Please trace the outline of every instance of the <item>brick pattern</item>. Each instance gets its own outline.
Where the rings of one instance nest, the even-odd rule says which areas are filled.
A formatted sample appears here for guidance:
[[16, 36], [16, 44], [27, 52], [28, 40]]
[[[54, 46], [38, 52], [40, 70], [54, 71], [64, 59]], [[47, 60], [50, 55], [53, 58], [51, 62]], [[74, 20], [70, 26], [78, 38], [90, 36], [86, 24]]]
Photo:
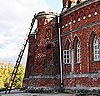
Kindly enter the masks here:
[[25, 74], [25, 78], [28, 78], [31, 73], [32, 75], [32, 71], [34, 66], [33, 60], [34, 62], [34, 58], [33, 58], [35, 54], [35, 51], [37, 47], [35, 41], [36, 43], [35, 36], [36, 35], [30, 35], [29, 38], [29, 45], [28, 54], [27, 61], [26, 68], [25, 72], [26, 70]]
[[[68, 14], [67, 15], [66, 11], [61, 15], [62, 21], [61, 20], [62, 26], [61, 30], [62, 40], [62, 50], [65, 50], [66, 45], [66, 41], [69, 40], [71, 49], [74, 49], [74, 74], [81, 74], [94, 73], [99, 71], [100, 69], [100, 62], [94, 62], [93, 59], [93, 38], [95, 34], [99, 39], [100, 37], [100, 10], [99, 1], [98, 1], [96, 2], [95, 2], [83, 7]], [[84, 86], [91, 87], [95, 87], [99, 86], [100, 80], [99, 82], [99, 77], [95, 82], [95, 80], [88, 77], [81, 78], [77, 77], [75, 78], [65, 78], [64, 81], [64, 85], [70, 87]], [[75, 38], [77, 37], [80, 42], [81, 50], [81, 62], [79, 63], [76, 62], [76, 54], [75, 47], [76, 49], [75, 42], [76, 44]], [[63, 74], [66, 75], [71, 74], [71, 64], [63, 64]], [[99, 41], [100, 43], [100, 38]], [[91, 81], [91, 85], [90, 83]]]
[[100, 78], [92, 78], [86, 77], [82, 77], [80, 78], [66, 78], [64, 81], [65, 87], [99, 87], [100, 85]]
[[[60, 82], [60, 78], [54, 77], [56, 75], [58, 75], [60, 74], [59, 67], [59, 52], [58, 37], [57, 26], [58, 26], [57, 22], [57, 18], [56, 16], [53, 18], [48, 15], [43, 15], [45, 16], [40, 17], [37, 22], [38, 24], [37, 30], [38, 28], [38, 30], [35, 36], [33, 35], [35, 34], [30, 35], [29, 38], [29, 44], [28, 55], [26, 69], [25, 76], [23, 82], [23, 86], [32, 86], [37, 88], [40, 87], [50, 87], [54, 88], [52, 87], [57, 86], [59, 87]], [[30, 78], [30, 76], [39, 76], [40, 76], [40, 75], [42, 76], [39, 78], [34, 78], [36, 77]], [[48, 76], [54, 76], [52, 77], [54, 78], [48, 78]], [[45, 76], [45, 78], [41, 77], [43, 76]]]
[[[26, 68], [25, 77], [23, 81], [23, 86], [32, 86], [36, 88], [41, 87], [52, 87], [50, 88], [56, 87], [60, 87], [60, 65], [59, 61], [60, 57], [59, 54], [58, 29], [58, 25], [61, 25], [61, 33], [62, 53], [62, 59], [63, 57], [63, 50], [67, 49], [66, 44], [67, 46], [66, 41], [68, 40], [70, 45], [70, 49], [74, 49], [74, 70], [72, 73], [72, 65], [70, 64], [64, 64], [63, 62], [63, 77], [64, 87], [99, 87], [100, 85], [100, 78], [99, 74], [100, 68], [100, 62], [94, 62], [93, 57], [93, 37], [96, 35], [99, 39], [99, 44], [100, 42], [100, 2], [99, 0], [93, 1], [94, 0], [89, 0], [73, 7], [68, 9], [60, 14], [61, 15], [60, 20], [61, 18], [61, 22], [58, 24], [57, 21], [58, 21], [56, 16], [52, 18], [52, 16], [47, 16], [47, 14], [38, 19], [38, 30], [36, 34], [36, 39], [34, 35], [29, 36], [29, 45], [27, 63]], [[78, 39], [80, 42], [81, 62], [79, 63], [75, 62], [77, 61], [76, 56], [76, 45]], [[64, 7], [67, 0], [63, 0], [63, 7]], [[96, 75], [92, 74], [95, 73]], [[58, 75], [58, 77], [55, 76]], [[30, 77], [33, 76], [32, 78]]]

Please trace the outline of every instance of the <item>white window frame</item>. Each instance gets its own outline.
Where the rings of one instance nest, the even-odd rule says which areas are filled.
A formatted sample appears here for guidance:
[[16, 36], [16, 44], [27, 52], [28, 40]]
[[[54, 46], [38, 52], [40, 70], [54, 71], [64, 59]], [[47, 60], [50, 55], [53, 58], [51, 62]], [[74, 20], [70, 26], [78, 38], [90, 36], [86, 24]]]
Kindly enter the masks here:
[[63, 50], [63, 63], [66, 64], [71, 64], [71, 50]]
[[99, 41], [97, 37], [98, 36], [95, 36], [93, 42], [93, 53], [94, 61], [100, 61], [100, 48]]
[[76, 50], [77, 58], [77, 63], [80, 63], [81, 59], [80, 50], [81, 50], [80, 46], [80, 42], [78, 40], [77, 44], [76, 48], [77, 46]]

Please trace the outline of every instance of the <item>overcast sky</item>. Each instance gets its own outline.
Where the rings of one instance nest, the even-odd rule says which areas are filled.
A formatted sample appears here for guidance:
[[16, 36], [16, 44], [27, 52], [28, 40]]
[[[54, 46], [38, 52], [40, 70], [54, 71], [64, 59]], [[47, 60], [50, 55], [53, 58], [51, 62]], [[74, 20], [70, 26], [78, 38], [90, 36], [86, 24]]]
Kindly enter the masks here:
[[[0, 0], [0, 62], [9, 62], [14, 64], [17, 58], [17, 56], [19, 53], [22, 46], [22, 44], [24, 40], [25, 36], [26, 38], [26, 33], [30, 32], [29, 31], [29, 27], [30, 27], [31, 20], [33, 17], [34, 13], [38, 13], [40, 11], [47, 10], [45, 11], [50, 10], [51, 10], [55, 12], [60, 13], [62, 6], [62, 0]], [[25, 65], [27, 54], [27, 49], [24, 55], [24, 60], [23, 58], [22, 63], [24, 63], [24, 65]]]

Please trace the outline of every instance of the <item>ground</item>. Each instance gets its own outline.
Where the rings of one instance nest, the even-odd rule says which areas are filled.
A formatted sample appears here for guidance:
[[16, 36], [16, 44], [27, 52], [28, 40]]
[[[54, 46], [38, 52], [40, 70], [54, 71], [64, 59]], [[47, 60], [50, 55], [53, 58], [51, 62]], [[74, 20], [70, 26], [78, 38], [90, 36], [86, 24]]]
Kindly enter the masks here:
[[55, 93], [49, 93], [45, 94], [37, 93], [25, 93], [22, 91], [15, 89], [17, 90], [12, 90], [10, 94], [5, 94], [5, 91], [0, 92], [0, 96], [76, 96], [71, 94]]
[[96, 93], [87, 94], [86, 92], [86, 94], [82, 94], [81, 92], [81, 94], [78, 92], [74, 94], [73, 92], [73, 94], [61, 93], [44, 93], [46, 94], [40, 93], [26, 93], [22, 91], [18, 90], [12, 90], [10, 94], [5, 94], [5, 91], [0, 92], [0, 96], [100, 96], [100, 94]]
[[25, 93], [21, 91], [11, 91], [11, 93], [9, 94], [5, 94], [4, 90], [3, 92], [0, 92], [0, 96], [76, 96], [72, 94], [68, 94], [58, 93], [49, 93], [45, 94], [37, 93]]
[[16, 93], [14, 94], [4, 94], [0, 95], [1, 96], [74, 96], [76, 95], [68, 94], [42, 94], [32, 93], [34, 94], [30, 93]]

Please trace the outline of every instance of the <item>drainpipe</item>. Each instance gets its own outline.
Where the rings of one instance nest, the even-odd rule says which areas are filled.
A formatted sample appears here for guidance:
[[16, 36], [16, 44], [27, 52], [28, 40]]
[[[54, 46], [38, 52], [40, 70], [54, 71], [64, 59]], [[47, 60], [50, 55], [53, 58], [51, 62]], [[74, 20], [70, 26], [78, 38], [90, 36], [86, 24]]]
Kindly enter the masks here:
[[60, 54], [59, 52], [60, 56], [60, 84], [61, 90], [62, 90], [64, 86], [63, 81], [63, 70], [62, 57], [62, 53], [61, 40], [61, 15], [58, 15], [58, 28], [59, 40], [59, 46]]

